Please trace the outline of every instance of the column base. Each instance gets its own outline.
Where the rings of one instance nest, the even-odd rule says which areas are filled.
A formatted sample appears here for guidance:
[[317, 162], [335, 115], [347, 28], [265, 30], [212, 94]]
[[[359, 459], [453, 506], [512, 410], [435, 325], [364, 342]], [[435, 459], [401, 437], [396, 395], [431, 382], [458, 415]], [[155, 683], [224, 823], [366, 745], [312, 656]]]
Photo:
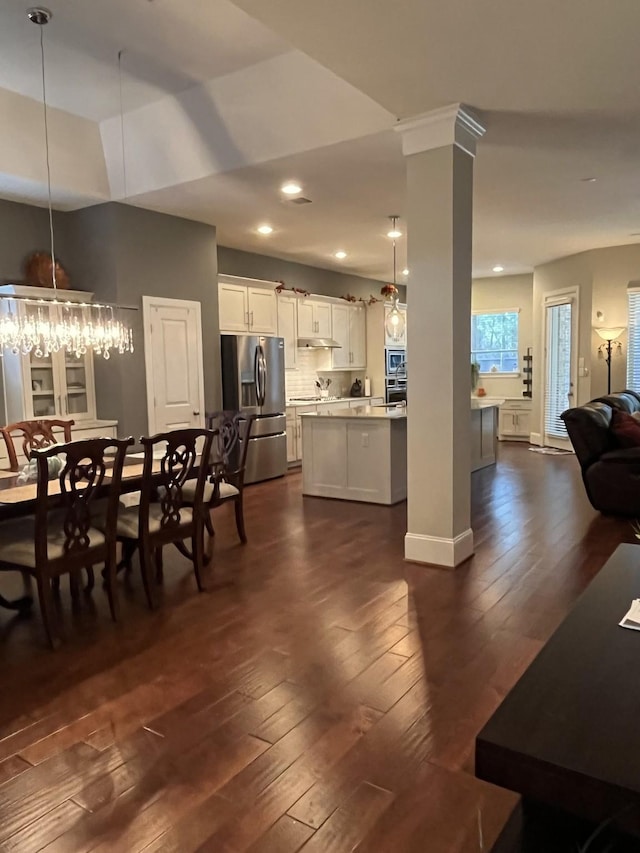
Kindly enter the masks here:
[[470, 528], [452, 539], [409, 533], [405, 534], [405, 559], [412, 562], [428, 564], [450, 568], [455, 568], [474, 554], [473, 532]]

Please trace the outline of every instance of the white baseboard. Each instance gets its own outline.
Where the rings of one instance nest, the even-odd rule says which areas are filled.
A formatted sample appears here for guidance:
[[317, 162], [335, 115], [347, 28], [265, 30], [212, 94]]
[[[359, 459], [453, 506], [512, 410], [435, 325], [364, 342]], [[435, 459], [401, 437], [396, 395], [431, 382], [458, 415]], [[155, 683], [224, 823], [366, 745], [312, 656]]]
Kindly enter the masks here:
[[536, 433], [532, 432], [530, 435], [530, 443], [534, 445], [543, 446], [543, 441], [541, 433]]
[[405, 536], [405, 559], [409, 561], [451, 568], [456, 567], [474, 554], [473, 532], [470, 528], [453, 539], [436, 537], [420, 534], [413, 534], [408, 532]]

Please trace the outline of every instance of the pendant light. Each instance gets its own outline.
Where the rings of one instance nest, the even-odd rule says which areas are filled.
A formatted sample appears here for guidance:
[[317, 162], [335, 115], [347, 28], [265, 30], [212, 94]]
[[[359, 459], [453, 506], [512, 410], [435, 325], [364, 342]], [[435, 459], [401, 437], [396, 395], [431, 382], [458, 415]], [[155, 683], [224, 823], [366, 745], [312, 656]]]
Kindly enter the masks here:
[[396, 278], [397, 272], [397, 250], [396, 243], [397, 235], [401, 233], [397, 230], [397, 224], [398, 216], [394, 215], [389, 217], [392, 223], [392, 228], [388, 235], [395, 235], [392, 237], [393, 253], [393, 289], [389, 288], [391, 291], [391, 299], [392, 305], [385, 318], [385, 328], [387, 337], [395, 343], [403, 342], [405, 338], [405, 328], [406, 324], [405, 315], [400, 310], [398, 306], [399, 297]]
[[32, 353], [37, 357], [47, 357], [52, 353], [63, 349], [79, 358], [90, 350], [108, 360], [113, 352], [133, 352], [132, 330], [120, 318], [121, 306], [64, 300], [62, 291], [58, 290], [52, 203], [44, 40], [44, 28], [52, 18], [51, 11], [43, 7], [34, 7], [27, 10], [28, 19], [40, 27], [40, 45], [44, 130], [53, 293], [45, 298], [1, 297], [10, 304], [0, 317], [0, 346], [25, 355]]

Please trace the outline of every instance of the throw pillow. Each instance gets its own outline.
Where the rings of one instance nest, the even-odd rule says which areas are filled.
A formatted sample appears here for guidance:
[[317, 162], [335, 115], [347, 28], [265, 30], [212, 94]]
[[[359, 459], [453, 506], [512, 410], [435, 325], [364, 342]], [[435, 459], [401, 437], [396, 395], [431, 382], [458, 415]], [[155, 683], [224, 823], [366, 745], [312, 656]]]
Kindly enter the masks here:
[[619, 410], [614, 410], [611, 425], [611, 429], [616, 441], [620, 448], [626, 449], [640, 446], [640, 419], [633, 415]]

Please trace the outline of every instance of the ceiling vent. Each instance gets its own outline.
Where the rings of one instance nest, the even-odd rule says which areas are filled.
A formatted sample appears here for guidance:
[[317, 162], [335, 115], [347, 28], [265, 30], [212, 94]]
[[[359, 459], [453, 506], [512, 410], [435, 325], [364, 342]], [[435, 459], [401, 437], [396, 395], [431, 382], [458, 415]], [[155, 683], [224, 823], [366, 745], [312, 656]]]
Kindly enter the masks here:
[[305, 197], [300, 196], [289, 200], [291, 201], [289, 202], [293, 204], [300, 205], [311, 204], [312, 202], [313, 201]]

